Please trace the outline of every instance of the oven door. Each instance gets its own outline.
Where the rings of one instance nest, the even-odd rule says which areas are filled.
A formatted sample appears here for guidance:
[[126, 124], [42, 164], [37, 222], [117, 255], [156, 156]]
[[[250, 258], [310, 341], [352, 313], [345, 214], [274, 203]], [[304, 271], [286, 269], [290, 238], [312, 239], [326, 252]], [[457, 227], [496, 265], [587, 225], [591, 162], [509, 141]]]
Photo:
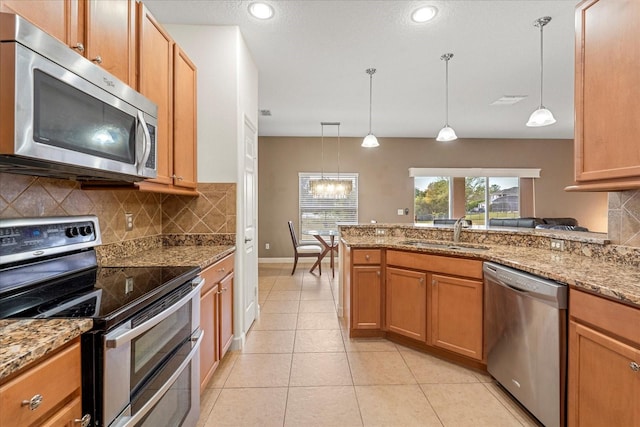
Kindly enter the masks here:
[[136, 396], [152, 382], [157, 379], [158, 372], [184, 348], [184, 344], [192, 341], [194, 332], [199, 331], [200, 307], [200, 290], [205, 280], [198, 278], [192, 283], [187, 283], [104, 336], [103, 342], [104, 360], [102, 400], [103, 408], [103, 425], [107, 426], [127, 408]]
[[113, 423], [113, 427], [162, 427], [195, 426], [199, 416], [199, 347], [204, 333], [198, 329], [189, 341], [185, 342], [178, 350], [133, 397], [131, 403], [121, 415]]

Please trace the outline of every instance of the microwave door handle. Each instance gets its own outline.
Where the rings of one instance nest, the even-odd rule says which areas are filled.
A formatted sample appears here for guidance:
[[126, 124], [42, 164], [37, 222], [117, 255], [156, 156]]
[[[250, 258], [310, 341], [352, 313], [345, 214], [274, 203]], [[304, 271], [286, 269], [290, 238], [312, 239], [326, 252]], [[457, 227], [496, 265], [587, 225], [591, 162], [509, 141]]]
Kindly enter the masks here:
[[125, 331], [116, 337], [106, 339], [106, 348], [117, 348], [125, 343], [129, 342], [135, 338], [146, 332], [170, 316], [182, 307], [197, 294], [199, 293], [205, 281], [204, 279], [198, 278], [193, 281], [193, 289], [185, 296], [180, 300], [172, 305], [171, 307], [132, 329], [125, 329]]
[[[142, 130], [142, 144], [141, 150], [136, 152], [142, 152], [141, 158], [137, 158], [137, 170], [139, 175], [144, 175], [144, 171], [146, 163], [150, 155], [151, 149], [151, 139], [150, 134], [148, 130], [147, 124], [144, 118], [144, 114], [142, 111], [138, 111], [137, 115], [138, 121], [138, 126], [141, 126]], [[138, 147], [135, 148], [138, 150]]]
[[191, 363], [194, 357], [197, 353], [204, 335], [204, 331], [200, 331], [197, 338], [192, 338], [192, 340], [196, 340], [196, 344], [194, 345], [186, 359], [184, 360], [178, 368], [158, 390], [139, 410], [135, 415], [126, 417], [116, 424], [116, 427], [127, 427], [132, 426], [144, 417], [160, 400], [175, 382], [182, 373], [189, 363]]

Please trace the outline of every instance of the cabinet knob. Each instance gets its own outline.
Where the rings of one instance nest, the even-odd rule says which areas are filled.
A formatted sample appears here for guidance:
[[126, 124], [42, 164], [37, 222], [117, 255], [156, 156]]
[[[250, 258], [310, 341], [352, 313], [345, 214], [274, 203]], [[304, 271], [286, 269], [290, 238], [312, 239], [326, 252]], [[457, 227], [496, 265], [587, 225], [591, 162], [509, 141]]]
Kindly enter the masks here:
[[378, 271], [376, 273], [378, 277], [382, 274], [380, 273], [382, 272]]
[[35, 394], [30, 400], [24, 400], [21, 402], [21, 406], [28, 406], [28, 408], [32, 411], [38, 408], [42, 402], [43, 398], [43, 396], [39, 394]]
[[632, 371], [636, 372], [640, 371], [640, 364], [639, 364], [636, 362], [631, 362], [630, 365], [630, 369], [631, 367]]
[[437, 284], [437, 282], [434, 278], [432, 281], [432, 286], [436, 286]]
[[91, 59], [92, 62], [99, 64], [101, 64], [103, 61], [100, 55], [96, 56], [95, 58]]
[[178, 176], [174, 174], [171, 176], [174, 180], [175, 179], [179, 181], [183, 180], [184, 178], [182, 176]]
[[229, 288], [223, 287], [222, 290], [222, 292], [226, 292], [228, 289]]
[[217, 272], [221, 272], [221, 273], [225, 272], [225, 268], [224, 267], [219, 269], [218, 268]]
[[85, 414], [79, 419], [74, 419], [74, 424], [80, 424], [81, 427], [87, 427], [90, 425], [91, 419], [91, 415], [89, 414]]
[[85, 51], [84, 45], [81, 43], [79, 42], [74, 45], [76, 46], [71, 46], [72, 49], [76, 49], [77, 51], [81, 53]]
[[365, 258], [368, 262], [370, 259], [370, 255], [365, 255]]
[[422, 284], [424, 283], [424, 279], [422, 276], [419, 280], [419, 283]]

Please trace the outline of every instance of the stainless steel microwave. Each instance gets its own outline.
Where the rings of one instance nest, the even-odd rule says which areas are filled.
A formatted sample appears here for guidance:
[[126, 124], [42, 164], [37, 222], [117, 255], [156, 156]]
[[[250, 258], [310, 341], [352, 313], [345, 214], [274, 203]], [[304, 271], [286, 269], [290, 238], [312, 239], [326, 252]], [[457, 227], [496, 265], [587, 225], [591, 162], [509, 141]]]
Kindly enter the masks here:
[[80, 180], [99, 180], [133, 182], [157, 177], [157, 147], [156, 143], [157, 105], [100, 67], [80, 55], [16, 14], [0, 13], [0, 172], [17, 173]]

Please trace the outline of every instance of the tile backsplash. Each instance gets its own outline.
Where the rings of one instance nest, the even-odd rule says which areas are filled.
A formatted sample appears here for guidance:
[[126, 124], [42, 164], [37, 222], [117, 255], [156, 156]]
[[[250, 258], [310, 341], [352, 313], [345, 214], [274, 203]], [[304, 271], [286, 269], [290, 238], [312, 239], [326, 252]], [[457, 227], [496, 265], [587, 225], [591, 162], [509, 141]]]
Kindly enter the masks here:
[[[134, 190], [82, 190], [78, 182], [14, 174], [0, 173], [0, 218], [79, 215], [98, 215], [101, 229], [103, 244], [116, 243], [146, 237], [172, 233], [235, 233], [236, 210], [235, 201], [236, 183], [220, 184], [200, 183], [197, 189], [203, 194], [199, 197], [165, 195]], [[125, 231], [125, 213], [133, 213], [134, 229], [130, 232]]]
[[608, 236], [612, 243], [622, 245], [636, 247], [640, 247], [640, 190], [628, 190], [630, 191], [615, 192], [609, 193], [608, 200]]

